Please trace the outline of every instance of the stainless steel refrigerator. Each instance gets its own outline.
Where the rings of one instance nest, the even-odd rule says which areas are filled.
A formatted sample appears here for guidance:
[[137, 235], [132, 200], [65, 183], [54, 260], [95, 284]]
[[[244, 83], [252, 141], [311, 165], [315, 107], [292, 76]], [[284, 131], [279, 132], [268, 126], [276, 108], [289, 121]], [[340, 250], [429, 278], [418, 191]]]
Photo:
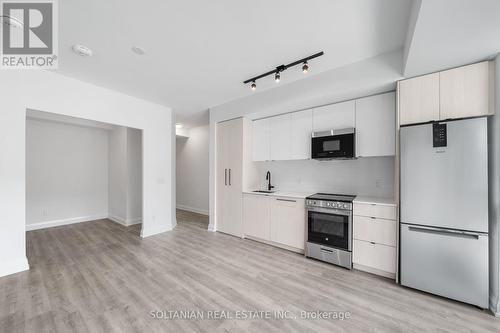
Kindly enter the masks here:
[[488, 174], [487, 119], [482, 118], [469, 119], [402, 127], [400, 132], [401, 164], [401, 215], [400, 252], [401, 281], [403, 285], [478, 306], [484, 308], [488, 308]]

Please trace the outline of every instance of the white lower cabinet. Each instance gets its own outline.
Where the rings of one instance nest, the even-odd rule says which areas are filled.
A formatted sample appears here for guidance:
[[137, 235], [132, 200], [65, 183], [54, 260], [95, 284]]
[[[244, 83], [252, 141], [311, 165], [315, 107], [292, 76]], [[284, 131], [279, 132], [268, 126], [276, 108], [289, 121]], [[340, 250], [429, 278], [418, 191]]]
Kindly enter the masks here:
[[243, 197], [243, 223], [244, 235], [254, 237], [265, 240], [270, 240], [270, 201], [267, 196], [244, 194]]
[[252, 238], [256, 238], [263, 241], [268, 241], [272, 244], [299, 251], [303, 251], [305, 247], [305, 220], [306, 212], [304, 199], [296, 198], [271, 196], [252, 194], [243, 194], [243, 214], [244, 236]]
[[353, 209], [353, 264], [354, 268], [366, 271], [391, 278], [395, 278], [397, 257], [397, 208], [395, 204], [380, 203], [376, 202], [362, 201], [364, 202], [354, 202]]
[[299, 249], [304, 250], [305, 246], [305, 203], [304, 199], [284, 198], [271, 198], [271, 222], [270, 235], [271, 241], [293, 247]]
[[354, 226], [353, 231], [353, 238], [355, 239], [368, 241], [389, 246], [396, 247], [397, 224], [395, 220], [389, 220], [372, 217], [360, 216], [355, 215], [353, 219]]
[[353, 262], [356, 264], [362, 265], [366, 267], [370, 267], [380, 271], [394, 274], [396, 267], [396, 248], [394, 247], [384, 245], [371, 242], [353, 239]]

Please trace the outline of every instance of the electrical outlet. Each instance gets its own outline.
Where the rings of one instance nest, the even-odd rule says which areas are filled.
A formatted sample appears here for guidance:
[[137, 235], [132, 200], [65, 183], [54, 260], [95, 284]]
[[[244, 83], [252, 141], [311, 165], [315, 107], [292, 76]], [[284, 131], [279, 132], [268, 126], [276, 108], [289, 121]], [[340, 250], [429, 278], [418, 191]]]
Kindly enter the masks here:
[[46, 208], [42, 208], [41, 213], [43, 218], [44, 216], [44, 218], [48, 217], [49, 213], [48, 215], [48, 209]]
[[375, 183], [376, 188], [380, 188], [382, 187], [384, 182], [383, 181], [382, 179], [377, 179]]

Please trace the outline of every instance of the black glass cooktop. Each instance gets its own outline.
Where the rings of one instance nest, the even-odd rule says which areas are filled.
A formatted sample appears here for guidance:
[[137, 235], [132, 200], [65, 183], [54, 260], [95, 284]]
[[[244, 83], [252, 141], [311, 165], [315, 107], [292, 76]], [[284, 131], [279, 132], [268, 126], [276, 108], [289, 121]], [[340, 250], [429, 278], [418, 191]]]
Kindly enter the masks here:
[[306, 198], [307, 199], [318, 200], [333, 201], [348, 202], [352, 202], [356, 196], [354, 195], [333, 194], [323, 193], [317, 193], [313, 195]]

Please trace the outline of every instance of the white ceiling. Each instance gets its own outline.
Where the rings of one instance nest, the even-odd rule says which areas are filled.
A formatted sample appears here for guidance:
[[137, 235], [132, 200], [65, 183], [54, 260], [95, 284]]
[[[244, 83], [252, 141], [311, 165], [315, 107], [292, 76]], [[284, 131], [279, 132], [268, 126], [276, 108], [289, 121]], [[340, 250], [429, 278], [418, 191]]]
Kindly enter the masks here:
[[[83, 80], [172, 107], [180, 118], [194, 123], [207, 120], [206, 110], [210, 107], [253, 94], [249, 88], [242, 85], [243, 80], [269, 70], [282, 63], [287, 63], [323, 50], [326, 55], [312, 61], [309, 76], [357, 62], [391, 51], [401, 49], [405, 40], [410, 9], [409, 0], [273, 0], [216, 0], [212, 1], [192, 0], [150, 0], [134, 1], [112, 0], [60, 1], [59, 41], [60, 59], [58, 72]], [[71, 52], [71, 45], [81, 43], [93, 49], [94, 57], [82, 58]], [[280, 86], [305, 77], [298, 67], [284, 72]], [[276, 87], [276, 83], [270, 77], [258, 82], [258, 91]], [[146, 49], [146, 55], [138, 56], [130, 51], [133, 44]]]
[[500, 0], [422, 0], [412, 37], [409, 43], [409, 48], [404, 73], [405, 77], [410, 77], [476, 62], [490, 58], [500, 51]]

